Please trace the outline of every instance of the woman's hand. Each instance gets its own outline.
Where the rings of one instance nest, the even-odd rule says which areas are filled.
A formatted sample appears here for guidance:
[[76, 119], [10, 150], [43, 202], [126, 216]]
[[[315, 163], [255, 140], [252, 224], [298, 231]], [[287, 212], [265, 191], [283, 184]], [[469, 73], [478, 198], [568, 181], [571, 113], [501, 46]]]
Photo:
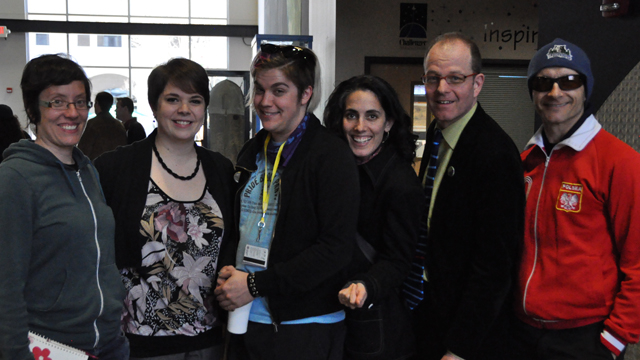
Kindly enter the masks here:
[[367, 292], [364, 284], [360, 283], [353, 283], [348, 287], [340, 291], [338, 296], [340, 303], [352, 309], [358, 308], [362, 308], [367, 297]]
[[254, 299], [249, 292], [247, 284], [247, 279], [248, 273], [236, 269], [232, 266], [224, 266], [221, 270], [218, 276], [216, 289], [214, 290], [214, 294], [220, 305], [224, 310], [231, 311], [244, 305], [249, 303]]

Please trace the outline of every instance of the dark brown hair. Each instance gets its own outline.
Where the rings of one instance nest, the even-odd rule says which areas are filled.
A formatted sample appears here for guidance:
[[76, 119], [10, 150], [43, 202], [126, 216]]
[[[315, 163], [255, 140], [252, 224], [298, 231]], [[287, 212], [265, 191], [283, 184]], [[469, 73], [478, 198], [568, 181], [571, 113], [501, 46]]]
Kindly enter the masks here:
[[122, 107], [126, 107], [127, 108], [129, 113], [133, 113], [134, 109], [134, 104], [132, 99], [128, 97], [117, 98], [117, 102], [120, 102]]
[[158, 101], [160, 96], [169, 82], [186, 93], [196, 93], [202, 96], [205, 102], [205, 108], [208, 107], [210, 98], [209, 91], [209, 78], [204, 68], [197, 63], [191, 60], [183, 58], [174, 58], [154, 69], [149, 76], [148, 81], [148, 101], [150, 106], [153, 111], [157, 110]]
[[378, 77], [370, 75], [360, 75], [351, 78], [340, 83], [329, 97], [324, 113], [324, 124], [330, 131], [338, 134], [341, 138], [345, 139], [343, 124], [343, 117], [345, 112], [347, 97], [357, 90], [370, 91], [376, 96], [385, 113], [386, 121], [393, 120], [394, 124], [389, 132], [388, 138], [386, 142], [394, 145], [404, 159], [409, 161], [413, 161], [415, 154], [417, 135], [412, 134], [412, 121], [410, 117], [404, 109], [399, 100], [397, 93], [389, 83]]
[[78, 64], [60, 54], [55, 55], [43, 55], [28, 62], [24, 69], [20, 85], [22, 92], [24, 106], [30, 123], [38, 125], [41, 117], [39, 101], [40, 94], [46, 89], [51, 86], [58, 86], [67, 85], [74, 81], [81, 81], [84, 85], [86, 97], [86, 101], [90, 101], [91, 97], [91, 84], [84, 71]]

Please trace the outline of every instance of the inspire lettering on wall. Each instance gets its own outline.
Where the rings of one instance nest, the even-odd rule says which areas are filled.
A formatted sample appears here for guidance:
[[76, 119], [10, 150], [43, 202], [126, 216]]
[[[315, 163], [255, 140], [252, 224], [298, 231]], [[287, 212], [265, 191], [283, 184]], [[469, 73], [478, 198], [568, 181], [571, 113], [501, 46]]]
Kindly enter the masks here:
[[[531, 30], [529, 26], [526, 26], [526, 29], [522, 30], [504, 29], [506, 30], [494, 29], [489, 30], [485, 24], [484, 39], [484, 43], [487, 44], [492, 43], [501, 44], [505, 44], [511, 43], [513, 46], [513, 50], [516, 51], [519, 43], [530, 44], [537, 44], [537, 39], [538, 31], [534, 30]], [[499, 45], [499, 50], [503, 50], [503, 47]]]

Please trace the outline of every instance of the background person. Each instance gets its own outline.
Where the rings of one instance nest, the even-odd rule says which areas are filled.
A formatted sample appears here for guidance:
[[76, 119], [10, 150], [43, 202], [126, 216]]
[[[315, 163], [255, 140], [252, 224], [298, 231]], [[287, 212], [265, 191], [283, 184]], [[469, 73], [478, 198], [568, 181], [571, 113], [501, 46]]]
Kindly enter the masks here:
[[365, 75], [353, 77], [339, 84], [329, 98], [325, 112], [324, 121], [328, 129], [345, 139], [349, 145], [358, 164], [360, 179], [360, 203], [358, 223], [358, 246], [354, 253], [350, 281], [339, 293], [339, 301], [349, 308], [346, 313], [347, 318], [346, 359], [403, 359], [414, 351], [413, 335], [408, 313], [399, 294], [402, 283], [410, 268], [425, 202], [421, 185], [411, 164], [415, 156], [416, 137], [411, 130], [411, 119], [400, 103], [395, 90], [385, 81], [377, 77]]
[[621, 358], [627, 344], [637, 342], [640, 335], [640, 154], [602, 128], [587, 104], [594, 85], [589, 58], [578, 46], [559, 38], [539, 49], [530, 62], [528, 72], [528, 88], [543, 124], [529, 142], [521, 156], [524, 164], [527, 200], [524, 244], [516, 294], [515, 310], [519, 320], [513, 332], [514, 358], [523, 359], [602, 359]]
[[127, 141], [126, 132], [122, 123], [111, 115], [109, 111], [113, 103], [113, 96], [106, 92], [101, 92], [96, 95], [95, 111], [97, 116], [88, 121], [86, 128], [78, 146], [92, 161], [103, 153], [113, 150], [119, 146], [126, 145]]
[[[505, 359], [508, 328], [512, 312], [510, 297], [515, 276], [517, 249], [522, 240], [524, 201], [524, 187], [518, 150], [509, 136], [482, 108], [476, 100], [483, 87], [484, 76], [481, 72], [481, 58], [477, 45], [460, 33], [447, 33], [435, 39], [425, 58], [423, 78], [428, 105], [435, 117], [427, 132], [427, 144], [424, 151], [430, 158], [424, 157], [421, 164], [420, 177], [425, 185], [425, 195], [430, 206], [422, 227], [418, 247], [423, 252], [416, 255], [413, 269], [404, 289], [408, 303], [414, 307], [414, 329], [418, 346], [415, 359], [444, 360]], [[416, 297], [424, 284], [424, 302]]]
[[136, 141], [142, 140], [146, 138], [146, 133], [143, 126], [138, 122], [136, 117], [132, 117], [134, 109], [134, 104], [131, 98], [127, 97], [117, 98], [116, 105], [116, 117], [122, 121], [126, 131], [128, 144], [131, 144]]
[[313, 114], [308, 112], [319, 78], [319, 65], [316, 57], [308, 48], [262, 44], [251, 65], [252, 86], [251, 101], [264, 129], [246, 143], [239, 155], [236, 168], [239, 173], [240, 188], [236, 197], [236, 210], [240, 216], [240, 241], [236, 255], [236, 267], [226, 266], [220, 273], [216, 294], [221, 306], [230, 311], [253, 301], [247, 333], [239, 337], [244, 341], [245, 359], [342, 359], [345, 332], [344, 313], [336, 295], [346, 281], [346, 268], [350, 261], [354, 247], [359, 196], [357, 169], [348, 146], [324, 128]]
[[53, 340], [88, 352], [104, 360], [128, 359], [128, 344], [119, 327], [124, 291], [115, 263], [114, 248], [114, 221], [112, 213], [103, 198], [96, 170], [76, 146], [86, 123], [90, 106], [90, 83], [80, 66], [68, 59], [55, 55], [44, 55], [30, 61], [25, 67], [21, 82], [24, 104], [29, 120], [36, 128], [36, 142], [24, 140], [10, 146], [5, 152], [6, 158], [0, 165], [0, 247], [0, 307], [0, 358], [15, 360], [33, 360], [34, 356], [29, 350], [28, 330]]
[[203, 125], [209, 100], [209, 79], [203, 67], [188, 59], [177, 58], [155, 68], [148, 77], [148, 100], [159, 127], [147, 138], [99, 157], [95, 162], [100, 174], [105, 196], [114, 213], [116, 221], [116, 260], [127, 290], [124, 313], [124, 329], [130, 341], [132, 359], [222, 359], [222, 325], [212, 292], [221, 252], [234, 236], [233, 201], [234, 188], [232, 163], [219, 154], [198, 146], [194, 142], [195, 135]]
[[0, 160], [1, 162], [3, 152], [9, 145], [22, 139], [26, 138], [22, 129], [18, 118], [14, 114], [12, 110], [9, 106], [0, 103]]

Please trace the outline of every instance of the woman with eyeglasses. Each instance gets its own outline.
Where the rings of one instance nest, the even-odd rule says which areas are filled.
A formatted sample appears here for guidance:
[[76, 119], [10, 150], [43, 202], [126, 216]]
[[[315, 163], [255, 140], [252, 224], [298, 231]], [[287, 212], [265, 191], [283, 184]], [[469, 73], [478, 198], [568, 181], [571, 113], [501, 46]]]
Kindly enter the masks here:
[[345, 143], [325, 129], [311, 112], [313, 100], [319, 98], [319, 65], [315, 54], [308, 48], [262, 44], [251, 65], [252, 87], [250, 101], [261, 121], [263, 129], [242, 148], [236, 165], [239, 188], [236, 198], [236, 208], [239, 215], [240, 238], [234, 266], [225, 266], [220, 273], [216, 293], [221, 306], [230, 311], [252, 302], [247, 333], [241, 336], [238, 359], [342, 359], [345, 331], [344, 312], [335, 295], [346, 281], [346, 267], [350, 261], [355, 244], [355, 230], [359, 196], [356, 164]]
[[411, 130], [411, 119], [402, 106], [394, 89], [384, 80], [375, 76], [363, 75], [353, 77], [339, 84], [329, 98], [324, 115], [325, 126], [347, 142], [358, 164], [360, 179], [360, 200], [357, 244], [349, 280], [337, 294], [340, 301], [347, 309], [347, 338], [345, 346], [345, 358], [352, 359], [386, 360], [407, 358], [414, 350], [413, 336], [408, 312], [404, 307], [400, 296], [401, 286], [411, 267], [412, 256], [417, 242], [421, 218], [425, 203], [424, 193], [412, 165], [415, 155], [416, 137]]
[[6, 158], [0, 165], [0, 304], [0, 359], [28, 360], [48, 358], [49, 351], [41, 344], [30, 350], [28, 333], [31, 332], [101, 359], [128, 359], [129, 351], [127, 341], [119, 328], [124, 289], [114, 261], [114, 218], [102, 195], [98, 174], [88, 158], [76, 148], [85, 127], [91, 102], [90, 82], [81, 67], [69, 59], [56, 55], [44, 55], [30, 61], [25, 67], [21, 81], [24, 105], [29, 121], [36, 129], [36, 141], [23, 140], [11, 145], [4, 153]]
[[230, 161], [221, 155], [196, 145], [193, 139], [203, 124], [209, 102], [209, 78], [203, 67], [189, 59], [177, 58], [155, 68], [148, 77], [148, 100], [158, 125], [157, 129], [145, 139], [102, 155], [94, 161], [98, 169], [107, 202], [113, 210], [116, 222], [116, 261], [127, 290], [123, 315], [123, 327], [131, 345], [131, 359], [158, 359], [167, 360], [198, 359], [221, 359], [223, 354], [222, 337], [222, 324], [213, 291], [219, 266], [221, 252], [234, 236], [233, 197], [236, 188], [233, 179], [233, 167]]

